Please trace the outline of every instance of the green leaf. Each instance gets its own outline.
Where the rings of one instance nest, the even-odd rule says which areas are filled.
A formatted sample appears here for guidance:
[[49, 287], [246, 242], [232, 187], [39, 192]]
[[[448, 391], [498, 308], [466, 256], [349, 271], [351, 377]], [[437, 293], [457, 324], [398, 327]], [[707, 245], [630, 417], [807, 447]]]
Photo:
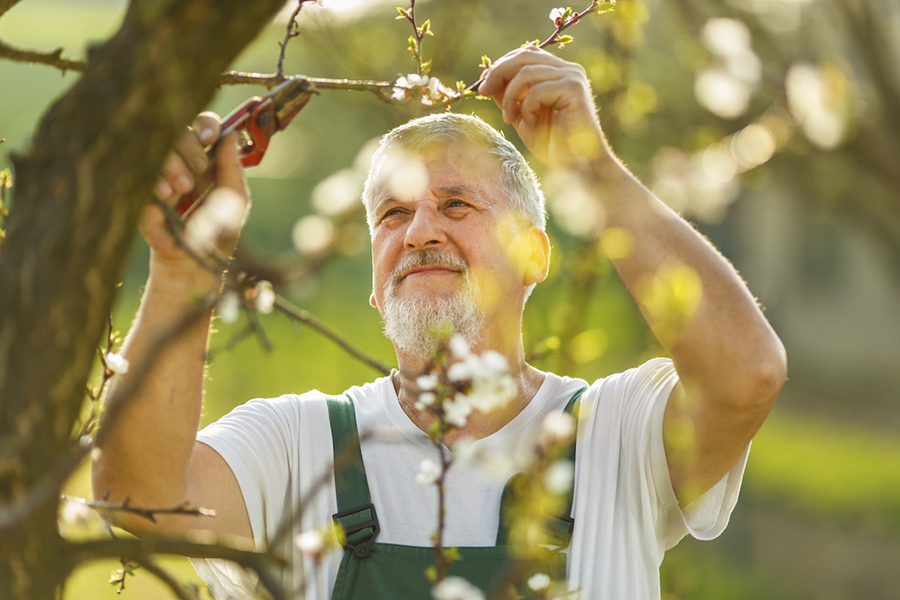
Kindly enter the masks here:
[[422, 33], [421, 35], [432, 35], [430, 19], [427, 19], [422, 25], [420, 29]]
[[409, 12], [408, 10], [401, 7], [396, 7], [397, 10], [399, 14], [400, 15], [394, 18], [397, 19], [403, 19], [401, 18], [409, 19], [410, 17]]
[[492, 63], [490, 58], [486, 55], [481, 56], [481, 66], [482, 68], [486, 68], [490, 67]]
[[430, 583], [434, 583], [437, 579], [438, 574], [436, 566], [432, 565], [425, 570], [425, 574], [427, 578]]
[[575, 40], [571, 35], [562, 35], [557, 38], [556, 43], [561, 47]]
[[426, 75], [429, 73], [432, 63], [432, 61], [430, 60], [423, 63], [422, 62], [421, 68], [421, 72]]
[[449, 548], [444, 548], [443, 551], [444, 557], [451, 562], [455, 562], [463, 559], [458, 547], [451, 547]]
[[604, 0], [595, 2], [590, 11], [597, 14], [601, 14], [614, 11], [616, 7], [616, 0]]

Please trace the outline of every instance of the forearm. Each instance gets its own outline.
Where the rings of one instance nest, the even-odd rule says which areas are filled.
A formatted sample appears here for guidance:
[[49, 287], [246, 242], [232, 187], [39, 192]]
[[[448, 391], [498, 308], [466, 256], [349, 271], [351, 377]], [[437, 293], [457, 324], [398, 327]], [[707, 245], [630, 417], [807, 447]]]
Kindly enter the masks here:
[[[110, 501], [120, 501], [127, 497], [133, 506], [158, 507], [176, 506], [187, 500], [189, 466], [201, 410], [206, 348], [210, 321], [208, 312], [190, 321], [180, 333], [171, 331], [189, 315], [197, 311], [198, 299], [217, 290], [219, 278], [192, 265], [151, 260], [150, 273], [137, 317], [127, 337], [122, 352], [132, 365], [131, 371], [109, 388], [106, 406], [125, 400], [125, 404], [112, 428], [104, 432], [99, 453], [93, 464], [94, 497], [109, 496]], [[127, 378], [140, 376], [135, 367], [152, 360], [153, 367], [140, 380], [131, 398], [120, 397], [132, 382]], [[172, 338], [159, 350], [160, 335]], [[101, 428], [107, 424], [101, 418]]]
[[742, 403], [773, 400], [784, 377], [785, 362], [783, 346], [740, 277], [726, 259], [687, 222], [667, 207], [610, 155], [592, 163], [587, 175], [602, 202], [604, 218], [598, 229], [622, 280], [635, 299], [654, 334], [674, 360], [685, 387], [700, 386], [704, 398]]

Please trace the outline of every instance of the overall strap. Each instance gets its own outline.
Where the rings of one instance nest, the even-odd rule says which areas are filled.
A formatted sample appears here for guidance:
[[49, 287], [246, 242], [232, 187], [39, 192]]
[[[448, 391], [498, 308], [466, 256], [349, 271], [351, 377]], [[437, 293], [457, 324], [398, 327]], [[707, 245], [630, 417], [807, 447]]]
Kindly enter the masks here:
[[345, 547], [361, 558], [368, 556], [370, 547], [380, 530], [374, 506], [371, 501], [367, 479], [361, 453], [354, 403], [348, 395], [347, 400], [332, 398], [326, 398], [333, 443], [335, 488], [336, 492], [338, 511], [332, 518], [343, 528], [346, 539]]
[[[576, 456], [577, 436], [577, 425], [580, 408], [580, 404], [576, 405], [588, 388], [584, 386], [574, 394], [565, 407], [565, 412], [571, 415], [575, 418], [576, 424], [575, 434], [572, 442], [567, 450], [565, 457], [571, 461], [574, 469]], [[574, 482], [568, 494], [567, 501], [567, 507], [565, 513], [567, 517], [572, 518], [572, 511], [574, 496]]]
[[[548, 519], [545, 525], [545, 531], [548, 536], [548, 541], [559, 550], [566, 548], [570, 542], [574, 527], [574, 518], [571, 516], [574, 496], [574, 482], [566, 496], [566, 507], [563, 514], [556, 514], [546, 513], [553, 519]], [[496, 545], [507, 545], [509, 532], [504, 518], [507, 512], [507, 508], [516, 494], [531, 487], [528, 474], [520, 473], [510, 478], [504, 487], [501, 499], [501, 512]], [[583, 386], [569, 400], [564, 410], [577, 418], [578, 407], [577, 403], [588, 388]], [[577, 437], [577, 425], [575, 435], [567, 450], [562, 453], [561, 460], [571, 460], [574, 466]]]

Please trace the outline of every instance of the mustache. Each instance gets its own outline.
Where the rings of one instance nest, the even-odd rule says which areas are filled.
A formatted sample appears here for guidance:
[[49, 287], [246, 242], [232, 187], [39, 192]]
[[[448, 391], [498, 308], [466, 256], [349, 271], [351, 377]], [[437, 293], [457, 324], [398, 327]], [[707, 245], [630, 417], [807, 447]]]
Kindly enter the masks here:
[[442, 254], [440, 250], [436, 249], [429, 249], [408, 254], [396, 265], [392, 272], [391, 281], [395, 286], [399, 284], [401, 280], [413, 270], [424, 267], [434, 267], [445, 268], [456, 271], [463, 272], [467, 270], [469, 266], [467, 261], [460, 257]]

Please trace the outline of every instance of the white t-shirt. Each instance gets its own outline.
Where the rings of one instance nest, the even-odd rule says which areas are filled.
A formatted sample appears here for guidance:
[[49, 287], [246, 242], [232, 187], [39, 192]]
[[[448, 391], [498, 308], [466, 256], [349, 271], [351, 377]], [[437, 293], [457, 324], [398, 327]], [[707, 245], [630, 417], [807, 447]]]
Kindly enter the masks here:
[[[660, 598], [659, 569], [664, 553], [688, 533], [699, 539], [713, 539], [724, 530], [739, 493], [747, 453], [714, 488], [683, 512], [679, 507], [670, 481], [663, 442], [662, 425], [667, 400], [678, 378], [670, 359], [654, 359], [640, 367], [596, 381], [582, 397], [578, 428], [574, 504], [575, 531], [568, 551], [568, 583], [581, 599], [639, 600]], [[229, 464], [242, 490], [257, 547], [264, 547], [286, 517], [294, 519], [294, 533], [325, 527], [338, 509], [331, 470], [333, 452], [325, 395], [315, 391], [266, 400], [252, 400], [201, 431], [197, 439], [215, 449]], [[389, 377], [346, 391], [354, 400], [367, 479], [382, 530], [376, 542], [427, 547], [437, 525], [437, 488], [418, 485], [414, 479], [424, 458], [438, 459], [438, 450], [403, 412]], [[537, 394], [521, 413], [498, 432], [474, 442], [467, 451], [481, 458], [454, 464], [447, 475], [445, 546], [493, 546], [496, 540], [501, 492], [506, 481], [515, 471], [515, 461], [529, 452], [546, 414], [562, 410], [573, 394], [587, 383], [549, 373]], [[287, 589], [304, 590], [308, 599], [329, 600], [338, 570], [342, 550], [336, 549], [316, 564], [300, 553], [289, 534], [280, 549], [295, 567], [281, 573]], [[256, 588], [256, 577], [224, 561], [194, 560], [194, 566], [218, 598], [252, 598]], [[327, 484], [316, 487], [316, 482], [325, 476]], [[302, 498], [300, 514], [295, 510]]]

